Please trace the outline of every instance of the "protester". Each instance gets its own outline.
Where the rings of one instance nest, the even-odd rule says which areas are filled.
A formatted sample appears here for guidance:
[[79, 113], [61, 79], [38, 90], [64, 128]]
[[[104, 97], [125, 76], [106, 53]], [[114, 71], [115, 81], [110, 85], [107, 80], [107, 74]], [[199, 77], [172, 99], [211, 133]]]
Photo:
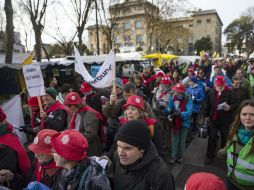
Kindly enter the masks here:
[[236, 105], [235, 98], [233, 94], [231, 89], [226, 85], [226, 81], [224, 77], [225, 76], [217, 76], [214, 83], [214, 89], [209, 90], [208, 95], [207, 93], [206, 112], [206, 121], [210, 120], [209, 121], [209, 134], [207, 152], [207, 156], [206, 163], [210, 164], [213, 160], [214, 159], [217, 145], [217, 136], [218, 130], [220, 133], [221, 143], [221, 147], [225, 147], [226, 141], [228, 137], [229, 127], [233, 119], [233, 110], [236, 109]]
[[148, 189], [169, 190], [174, 190], [171, 174], [167, 166], [164, 162], [159, 156], [151, 142], [150, 133], [148, 128], [145, 122], [141, 120], [131, 120], [121, 127], [118, 132], [116, 137], [117, 143], [117, 154], [115, 162], [114, 185], [114, 190], [143, 190]]
[[37, 160], [36, 167], [35, 176], [36, 174], [36, 181], [40, 182], [46, 185], [51, 188], [52, 188], [56, 181], [56, 178], [58, 174], [59, 176], [58, 172], [61, 168], [60, 167], [56, 167], [56, 165], [54, 161], [53, 156], [51, 153], [52, 146], [51, 145], [51, 137], [59, 133], [56, 130], [44, 129], [40, 131], [39, 131], [37, 135], [34, 139], [33, 143], [28, 146], [29, 149], [34, 153]]
[[[221, 178], [211, 173], [202, 172], [198, 172], [191, 175], [188, 179], [185, 186], [184, 190], [227, 190], [227, 189], [224, 183]], [[230, 188], [229, 190], [231, 190]]]
[[102, 105], [100, 97], [94, 92], [92, 88], [88, 83], [85, 82], [81, 84], [80, 90], [83, 94], [84, 96], [83, 98], [87, 105], [88, 105], [101, 114], [102, 114]]
[[79, 132], [73, 129], [69, 129], [55, 135], [51, 139], [51, 143], [53, 150], [53, 155], [56, 165], [63, 168], [58, 176], [55, 184], [52, 190], [64, 190], [68, 189], [73, 190], [83, 189], [88, 190], [92, 189], [101, 190], [109, 190], [110, 188], [109, 184], [104, 179], [108, 177], [101, 175], [97, 176], [98, 171], [98, 166], [92, 167], [95, 163], [91, 165], [91, 161], [92, 160], [88, 159], [87, 151], [89, 148], [87, 139]]
[[239, 80], [241, 87], [243, 87], [244, 90], [247, 91], [249, 97], [250, 99], [253, 95], [253, 93], [251, 85], [249, 80], [244, 77], [244, 73], [243, 69], [239, 68], [236, 70], [235, 77]]
[[135, 75], [134, 80], [136, 87], [137, 91], [137, 95], [143, 97], [146, 101], [148, 98], [149, 92], [147, 87], [144, 86], [143, 81], [143, 77], [140, 75]]
[[67, 126], [67, 112], [65, 106], [58, 101], [56, 99], [57, 93], [55, 89], [51, 87], [46, 89], [46, 94], [43, 98], [44, 102], [46, 106], [46, 111], [41, 110], [40, 112], [41, 122], [41, 129], [50, 129], [54, 130], [59, 131], [65, 130]]
[[161, 84], [155, 89], [152, 103], [154, 112], [159, 123], [160, 123], [159, 128], [160, 133], [162, 138], [163, 147], [166, 149], [170, 148], [171, 142], [170, 144], [171, 136], [171, 126], [166, 114], [163, 113], [163, 109], [167, 106], [167, 103], [172, 95], [172, 93], [171, 89], [172, 83], [169, 76], [164, 76], [161, 81]]
[[253, 189], [254, 185], [254, 142], [254, 100], [245, 100], [240, 106], [236, 117], [232, 125], [232, 128], [225, 148], [221, 149], [218, 153], [218, 156], [227, 158], [228, 173], [227, 174], [227, 186], [229, 190], [249, 190]]
[[5, 119], [6, 119], [6, 115], [0, 107], [0, 184], [11, 189], [16, 190], [20, 190], [25, 187], [26, 187], [31, 171], [31, 166], [30, 161], [26, 152], [23, 146], [17, 136], [16, 136], [8, 130], [8, 124]]
[[227, 86], [231, 87], [232, 85], [232, 83], [230, 79], [226, 76], [225, 75], [222, 71], [222, 70], [221, 66], [217, 65], [215, 65], [213, 69], [214, 69], [214, 77], [213, 75], [212, 80], [213, 86], [217, 76], [223, 76], [226, 82]]
[[177, 83], [172, 89], [175, 93], [173, 97], [169, 100], [168, 105], [164, 110], [164, 112], [168, 114], [169, 120], [173, 122], [172, 135], [172, 152], [170, 162], [170, 164], [174, 164], [176, 160], [179, 164], [183, 162], [183, 157], [185, 150], [186, 143], [186, 139], [190, 125], [190, 120], [192, 112], [193, 107], [193, 103], [191, 97], [187, 96], [185, 93], [186, 89], [184, 85], [180, 83]]
[[153, 95], [153, 93], [152, 93], [154, 89], [156, 86], [156, 75], [153, 75], [152, 71], [151, 73], [151, 68], [149, 67], [144, 67], [143, 70], [143, 80], [144, 78], [143, 82], [144, 86], [148, 89], [148, 93], [150, 93], [146, 96], [148, 96], [148, 101], [149, 103]]
[[64, 104], [66, 105], [68, 110], [72, 115], [69, 125], [69, 129], [74, 129], [78, 131], [85, 136], [89, 143], [89, 151], [88, 149], [89, 156], [100, 155], [102, 152], [102, 139], [100, 138], [105, 138], [99, 135], [104, 135], [102, 127], [103, 121], [102, 115], [98, 112], [89, 106], [84, 103], [78, 93], [74, 92], [71, 92], [66, 95]]
[[193, 102], [192, 117], [191, 115], [192, 121], [192, 135], [195, 135], [195, 133], [197, 130], [197, 124], [198, 114], [199, 114], [201, 109], [201, 105], [204, 99], [205, 98], [203, 89], [196, 83], [198, 82], [195, 76], [193, 76], [189, 78], [188, 85], [186, 92], [191, 98]]

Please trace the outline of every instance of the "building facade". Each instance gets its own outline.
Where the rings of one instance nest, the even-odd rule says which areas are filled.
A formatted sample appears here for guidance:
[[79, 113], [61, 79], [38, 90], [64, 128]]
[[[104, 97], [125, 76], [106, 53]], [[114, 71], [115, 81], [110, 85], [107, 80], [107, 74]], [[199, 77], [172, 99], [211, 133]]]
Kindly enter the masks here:
[[[24, 53], [25, 51], [25, 46], [21, 44], [21, 37], [19, 32], [14, 32], [14, 39], [13, 52], [18, 53]], [[4, 32], [2, 31], [0, 31], [0, 53], [3, 53], [4, 55], [5, 51], [5, 47]]]
[[[111, 37], [113, 42], [113, 46], [123, 51], [121, 52], [127, 51], [140, 50], [152, 52], [158, 51], [171, 52], [178, 55], [194, 55], [194, 46], [195, 42], [203, 37], [209, 36], [213, 45], [213, 51], [221, 52], [222, 22], [216, 10], [201, 10], [190, 13], [192, 16], [163, 20], [159, 17], [159, 8], [145, 0], [126, 0], [122, 2], [114, 4], [109, 7], [112, 24], [114, 25]], [[93, 36], [89, 35], [89, 49], [93, 51], [96, 41], [96, 35]], [[100, 37], [100, 41], [106, 38]], [[103, 41], [107, 45], [107, 41]], [[156, 25], [159, 27], [154, 27]]]

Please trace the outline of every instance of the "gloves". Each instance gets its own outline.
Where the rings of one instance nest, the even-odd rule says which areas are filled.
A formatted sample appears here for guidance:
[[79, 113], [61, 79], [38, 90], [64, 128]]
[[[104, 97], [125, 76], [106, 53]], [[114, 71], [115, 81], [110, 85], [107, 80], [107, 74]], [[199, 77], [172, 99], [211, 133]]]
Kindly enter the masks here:
[[173, 112], [172, 116], [175, 117], [180, 116], [181, 112], [180, 111], [176, 111], [174, 112]]
[[24, 126], [20, 126], [20, 127], [19, 131], [23, 132], [27, 134], [36, 134], [36, 132], [32, 129], [30, 125], [26, 125]]

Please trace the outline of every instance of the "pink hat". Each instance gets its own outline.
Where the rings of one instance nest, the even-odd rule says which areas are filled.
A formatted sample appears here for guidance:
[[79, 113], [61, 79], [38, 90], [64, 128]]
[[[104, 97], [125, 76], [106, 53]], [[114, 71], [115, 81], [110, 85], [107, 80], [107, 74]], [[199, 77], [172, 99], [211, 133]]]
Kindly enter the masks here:
[[200, 172], [199, 173], [195, 173], [191, 175], [188, 179], [186, 183], [186, 190], [225, 190], [227, 189], [222, 179], [215, 175], [210, 173]]
[[79, 132], [73, 129], [69, 129], [61, 132], [51, 138], [51, 143], [52, 147], [58, 155], [67, 160], [74, 161], [80, 161], [87, 157], [88, 143], [87, 139]]
[[54, 130], [48, 129], [44, 129], [40, 131], [39, 131], [37, 135], [34, 139], [33, 143], [28, 146], [28, 147], [32, 152], [36, 153], [51, 154], [51, 148], [52, 150], [51, 141], [51, 137], [59, 133], [60, 132], [58, 132]]
[[123, 109], [124, 109], [129, 106], [133, 106], [142, 110], [143, 112], [144, 110], [144, 101], [142, 97], [135, 95], [131, 96], [130, 96], [127, 101], [126, 104], [123, 105]]
[[0, 110], [0, 122], [2, 122], [6, 119], [6, 115], [3, 111], [1, 107]]
[[214, 84], [217, 86], [224, 86], [226, 84], [225, 77], [223, 76], [216, 76], [216, 78]]

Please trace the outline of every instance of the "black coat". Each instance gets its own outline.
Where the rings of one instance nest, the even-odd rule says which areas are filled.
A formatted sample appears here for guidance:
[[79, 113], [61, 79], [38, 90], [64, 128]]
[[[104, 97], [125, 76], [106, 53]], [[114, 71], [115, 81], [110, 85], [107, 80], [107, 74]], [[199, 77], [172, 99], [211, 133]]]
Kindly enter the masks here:
[[61, 131], [65, 130], [67, 126], [67, 115], [66, 111], [65, 111], [61, 109], [58, 109], [53, 112], [50, 112], [46, 118], [45, 119], [45, 127], [46, 129], [50, 129], [55, 130], [60, 132]]
[[[216, 122], [220, 122], [221, 126], [225, 126], [227, 127], [232, 123], [233, 117], [233, 113], [232, 111], [236, 109], [237, 105], [237, 103], [235, 99], [235, 97], [232, 90], [226, 90], [222, 91], [220, 96], [218, 105], [225, 102], [229, 105], [230, 105], [230, 110], [228, 111], [221, 110], [217, 110], [216, 103], [216, 94], [214, 90], [215, 89], [210, 89], [207, 94], [206, 111], [206, 116], [210, 117], [211, 124], [215, 124]], [[218, 111], [218, 117], [216, 121], [214, 121], [213, 117], [216, 111]]]
[[173, 185], [172, 176], [167, 165], [158, 154], [155, 149], [154, 145], [151, 144], [141, 161], [127, 167], [123, 167], [120, 163], [118, 158], [116, 158], [116, 163], [114, 175], [114, 190], [170, 190], [174, 190]]
[[26, 185], [27, 179], [23, 176], [22, 176], [18, 161], [18, 156], [16, 152], [14, 150], [7, 146], [3, 145], [0, 144], [0, 170], [4, 169], [9, 170], [15, 174], [14, 178], [9, 182], [9, 187], [7, 183], [1, 184], [9, 188], [15, 190], [13, 189], [18, 190], [24, 188]]

